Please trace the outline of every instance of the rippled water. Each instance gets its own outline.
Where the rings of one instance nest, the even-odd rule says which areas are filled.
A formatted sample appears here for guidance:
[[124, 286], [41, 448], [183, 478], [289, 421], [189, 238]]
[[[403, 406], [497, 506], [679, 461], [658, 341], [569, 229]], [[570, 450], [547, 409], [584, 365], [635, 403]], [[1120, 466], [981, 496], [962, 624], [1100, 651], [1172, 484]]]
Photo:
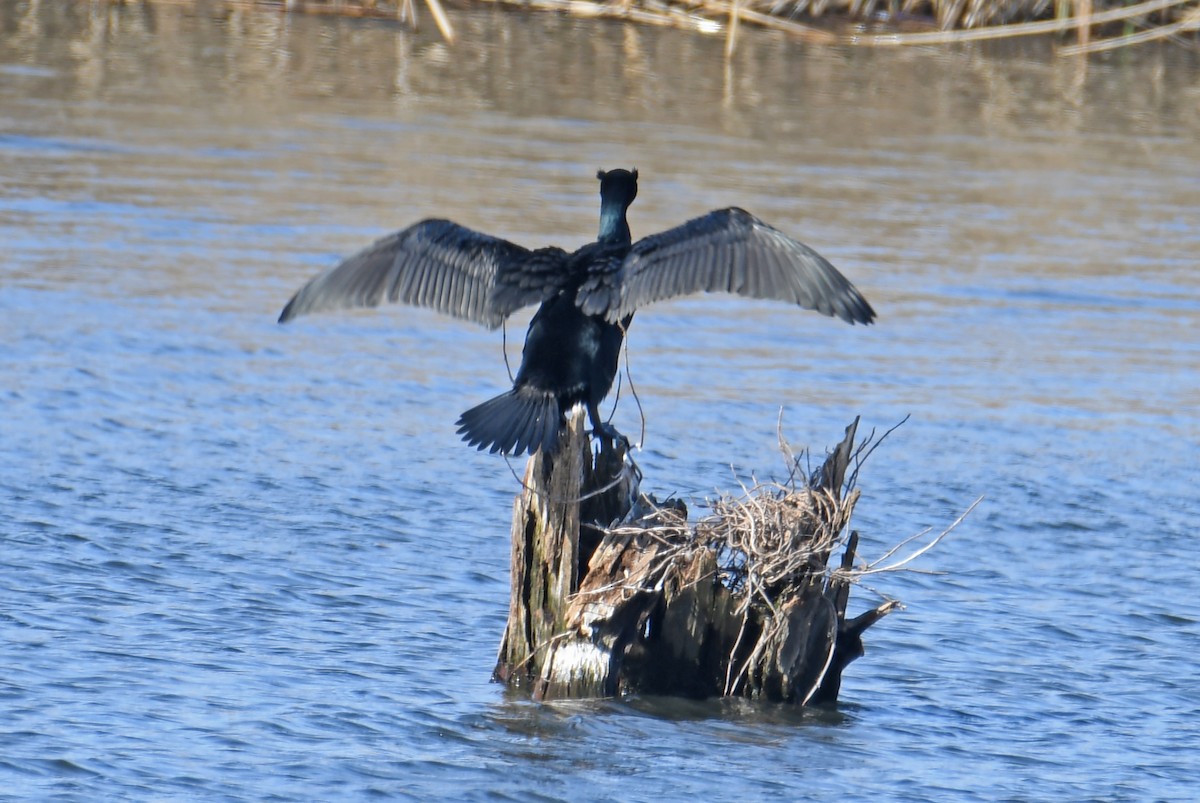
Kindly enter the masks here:
[[[106, 4], [27, 4], [0, 1], [0, 497], [0, 774], [14, 799], [447, 797], [477, 799], [1191, 799], [1200, 726], [1200, 564], [1195, 547], [1200, 345], [1200, 86], [1194, 59], [1178, 50], [1146, 50], [1080, 66], [1041, 49], [891, 52], [808, 48], [750, 30], [727, 71], [719, 39], [542, 16], [457, 12], [460, 46], [379, 23]], [[775, 429], [819, 456], [856, 414], [881, 431], [912, 415], [865, 464], [857, 520], [868, 558], [927, 526], [939, 532], [980, 495], [979, 509], [910, 574], [878, 575], [870, 584], [908, 606], [868, 632], [868, 654], [848, 670], [838, 711], [800, 713], [759, 706], [648, 699], [537, 706], [488, 681], [507, 610], [508, 516], [516, 482], [503, 460], [464, 449], [452, 430], [458, 412], [506, 387], [500, 335], [403, 308], [273, 323], [284, 301], [306, 278], [386, 231], [437, 214], [531, 245], [577, 246], [595, 234], [595, 168], [637, 165], [644, 179], [630, 222], [643, 235], [718, 206], [741, 204], [823, 251], [859, 285], [881, 314], [877, 327], [851, 327], [783, 307], [710, 297], [661, 305], [638, 315], [627, 359], [648, 422], [641, 461], [650, 489], [695, 500], [783, 470]], [[615, 421], [637, 433], [641, 417], [626, 392]], [[508, 329], [515, 359], [522, 319]], [[875, 602], [863, 589], [851, 609]]]

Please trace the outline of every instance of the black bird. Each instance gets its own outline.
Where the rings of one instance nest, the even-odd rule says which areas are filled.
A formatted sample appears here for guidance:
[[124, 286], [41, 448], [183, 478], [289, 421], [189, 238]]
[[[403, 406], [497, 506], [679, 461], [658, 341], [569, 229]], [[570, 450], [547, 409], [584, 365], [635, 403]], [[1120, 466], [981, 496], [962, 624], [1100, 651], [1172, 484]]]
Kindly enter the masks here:
[[577, 404], [584, 403], [597, 434], [610, 439], [618, 434], [601, 420], [598, 407], [615, 379], [621, 343], [635, 311], [649, 302], [702, 291], [719, 291], [790, 302], [853, 323], [870, 323], [876, 314], [856, 288], [822, 256], [739, 208], [719, 209], [633, 244], [625, 213], [637, 195], [637, 170], [599, 171], [601, 203], [598, 240], [570, 253], [555, 247], [531, 250], [446, 220], [429, 219], [390, 235], [311, 280], [288, 302], [279, 319], [281, 323], [305, 313], [338, 308], [376, 306], [385, 301], [419, 305], [496, 329], [516, 309], [540, 302], [527, 332], [521, 364], [512, 389], [461, 414], [457, 430], [469, 444], [507, 454], [555, 452], [566, 414]]

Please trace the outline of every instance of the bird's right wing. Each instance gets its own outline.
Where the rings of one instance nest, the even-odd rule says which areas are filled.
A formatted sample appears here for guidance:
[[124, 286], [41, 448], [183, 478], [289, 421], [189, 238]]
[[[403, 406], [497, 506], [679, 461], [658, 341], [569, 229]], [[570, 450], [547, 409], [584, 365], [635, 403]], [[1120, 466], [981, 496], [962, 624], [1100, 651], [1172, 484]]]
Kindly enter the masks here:
[[[312, 279], [293, 296], [280, 315], [281, 324], [303, 314], [354, 307], [373, 307], [385, 302], [397, 302], [426, 307], [495, 329], [512, 310], [541, 299], [544, 287], [525, 288], [519, 280], [529, 263], [542, 268], [536, 272], [553, 273], [552, 267], [567, 257], [558, 249], [543, 249], [533, 252], [509, 241], [479, 232], [447, 220], [429, 219], [387, 236]], [[507, 288], [502, 301], [493, 298], [498, 285]]]
[[811, 247], [792, 239], [742, 209], [730, 208], [711, 212], [666, 231], [646, 237], [634, 244], [621, 264], [592, 272], [580, 291], [580, 307], [586, 313], [620, 321], [641, 306], [659, 300], [700, 292], [727, 292], [755, 298], [782, 300], [851, 322], [870, 323], [876, 314], [856, 288], [832, 265]]

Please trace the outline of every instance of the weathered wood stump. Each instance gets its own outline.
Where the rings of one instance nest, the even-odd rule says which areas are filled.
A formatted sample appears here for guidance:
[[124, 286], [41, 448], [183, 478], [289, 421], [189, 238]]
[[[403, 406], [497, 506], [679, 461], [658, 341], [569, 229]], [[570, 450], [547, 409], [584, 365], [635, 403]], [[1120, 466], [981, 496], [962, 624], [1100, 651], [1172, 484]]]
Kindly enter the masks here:
[[[857, 419], [817, 473], [789, 484], [760, 487], [741, 500], [719, 499], [710, 516], [690, 525], [683, 504], [660, 505], [639, 493], [640, 475], [619, 444], [604, 443], [594, 452], [580, 415], [570, 420], [562, 449], [551, 459], [540, 453], [531, 458], [513, 512], [510, 611], [494, 677], [546, 699], [610, 696], [632, 692], [696, 697], [738, 696], [802, 704], [835, 702], [845, 666], [864, 653], [860, 634], [896, 606], [889, 602], [848, 621], [845, 615], [858, 533], [844, 534], [858, 491], [843, 494], [847, 467], [853, 454]], [[839, 566], [830, 569], [829, 560], [838, 547], [845, 547]]]

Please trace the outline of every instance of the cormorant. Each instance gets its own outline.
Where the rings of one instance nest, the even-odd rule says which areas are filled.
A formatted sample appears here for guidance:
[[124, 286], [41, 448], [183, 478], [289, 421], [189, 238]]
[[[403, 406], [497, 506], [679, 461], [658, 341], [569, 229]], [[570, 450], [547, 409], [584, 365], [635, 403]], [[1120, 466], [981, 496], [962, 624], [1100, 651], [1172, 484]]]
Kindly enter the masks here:
[[457, 430], [469, 444], [507, 454], [555, 452], [566, 414], [577, 404], [584, 403], [597, 434], [611, 438], [618, 434], [601, 420], [598, 407], [615, 379], [621, 343], [635, 311], [649, 302], [702, 291], [723, 291], [756, 298], [779, 299], [853, 323], [870, 323], [876, 314], [856, 288], [821, 255], [739, 208], [719, 209], [633, 244], [625, 213], [637, 194], [637, 170], [599, 171], [601, 203], [598, 240], [570, 253], [556, 247], [531, 250], [446, 220], [429, 219], [390, 235], [311, 280], [292, 297], [278, 318], [281, 323], [303, 314], [337, 308], [376, 306], [385, 301], [420, 305], [495, 329], [516, 309], [540, 302], [527, 331], [522, 360], [512, 389], [461, 414]]

